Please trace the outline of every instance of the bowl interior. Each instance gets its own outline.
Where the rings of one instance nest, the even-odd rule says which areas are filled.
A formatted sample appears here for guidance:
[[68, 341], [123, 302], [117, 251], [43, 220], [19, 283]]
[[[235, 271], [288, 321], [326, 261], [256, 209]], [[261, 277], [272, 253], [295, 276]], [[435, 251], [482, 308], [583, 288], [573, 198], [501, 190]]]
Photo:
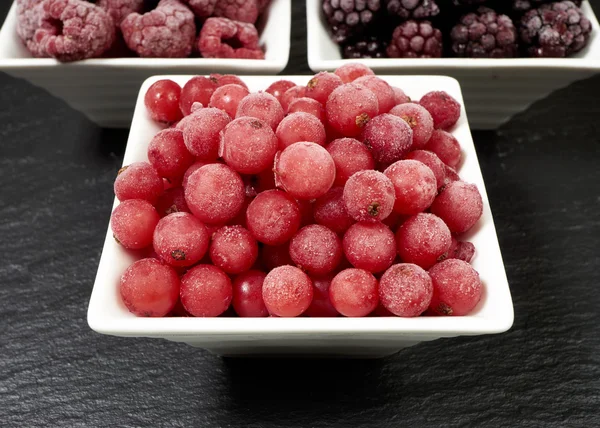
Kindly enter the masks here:
[[[503, 67], [526, 66], [569, 66], [572, 61], [587, 59], [600, 59], [600, 27], [589, 2], [585, 0], [581, 6], [584, 13], [592, 23], [593, 29], [588, 46], [568, 59], [550, 58], [481, 59], [459, 58], [421, 59], [394, 59], [390, 58], [378, 59], [364, 59], [358, 60], [376, 70], [398, 70], [415, 67], [425, 67], [432, 69], [442, 66], [463, 67]], [[336, 68], [346, 62], [355, 60], [342, 59], [340, 48], [331, 38], [327, 30], [327, 26], [321, 8], [322, 0], [306, 0], [308, 41], [308, 59], [311, 69], [316, 71]]]
[[286, 66], [289, 55], [290, 43], [291, 9], [291, 0], [273, 0], [269, 6], [256, 23], [260, 36], [260, 43], [265, 49], [265, 60], [223, 59], [188, 58], [175, 58], [171, 59], [161, 58], [125, 58], [91, 59], [68, 64], [62, 64], [54, 59], [44, 58], [33, 58], [16, 33], [17, 17], [16, 1], [12, 6], [0, 31], [0, 65], [15, 65], [9, 62], [19, 60], [18, 64], [23, 64], [39, 66], [60, 65], [75, 67], [98, 66], [98, 65], [119, 67], [126, 66], [153, 67], [157, 66], [182, 64], [191, 65], [202, 65], [213, 66], [225, 63], [235, 66], [240, 69], [259, 67], [266, 62], [281, 64], [281, 70]]
[[[109, 226], [89, 307], [88, 320], [93, 329], [103, 333], [130, 336], [141, 335], [159, 337], [174, 335], [255, 334], [296, 334], [307, 333], [319, 335], [366, 333], [373, 334], [435, 334], [441, 336], [490, 333], [505, 331], [512, 325], [513, 315], [512, 303], [490, 208], [464, 108], [461, 117], [452, 132], [461, 143], [464, 157], [460, 170], [461, 178], [477, 185], [483, 197], [484, 211], [481, 219], [465, 238], [473, 242], [478, 250], [473, 265], [480, 274], [485, 286], [485, 293], [480, 303], [471, 315], [463, 317], [375, 318], [352, 319], [348, 318], [315, 319], [307, 318], [250, 319], [234, 318], [139, 318], [129, 313], [123, 304], [118, 293], [119, 278], [125, 270], [140, 255], [126, 250], [115, 242]], [[191, 76], [158, 76], [148, 79], [143, 85], [139, 95], [123, 164], [147, 160], [147, 146], [161, 126], [150, 119], [143, 104], [143, 95], [151, 84], [157, 80], [168, 77], [181, 84], [185, 83]], [[430, 90], [445, 90], [463, 104], [458, 82], [452, 78], [437, 76], [380, 76], [391, 84], [402, 88], [410, 96], [417, 99]], [[264, 89], [278, 78], [263, 76], [242, 77], [252, 91]], [[285, 78], [300, 84], [306, 84], [310, 76], [286, 76]], [[114, 207], [119, 203], [115, 198]]]

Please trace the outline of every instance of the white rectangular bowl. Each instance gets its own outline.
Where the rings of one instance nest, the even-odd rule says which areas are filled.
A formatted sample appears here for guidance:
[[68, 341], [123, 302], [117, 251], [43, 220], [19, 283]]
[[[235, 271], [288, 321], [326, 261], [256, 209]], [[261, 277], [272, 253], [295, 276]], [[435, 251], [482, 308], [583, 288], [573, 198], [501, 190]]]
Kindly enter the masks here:
[[[115, 242], [109, 226], [88, 310], [88, 322], [91, 328], [100, 333], [119, 336], [162, 338], [204, 348], [221, 355], [286, 354], [301, 355], [374, 357], [392, 354], [403, 348], [424, 341], [445, 337], [498, 333], [508, 330], [513, 322], [513, 306], [491, 212], [464, 108], [461, 118], [452, 132], [461, 143], [464, 159], [459, 175], [466, 181], [476, 184], [482, 195], [484, 206], [483, 216], [467, 237], [475, 244], [478, 254], [472, 265], [479, 273], [486, 289], [481, 302], [470, 316], [458, 317], [381, 318], [225, 318], [140, 318], [130, 314], [122, 302], [118, 290], [119, 277], [135, 259], [134, 255]], [[183, 85], [191, 76], [155, 76], [143, 83], [137, 102], [123, 165], [138, 161], [147, 161], [147, 147], [150, 140], [162, 128], [147, 115], [143, 100], [147, 88], [157, 80], [168, 77]], [[437, 76], [380, 76], [391, 84], [404, 88], [410, 97], [419, 97], [430, 90], [445, 90], [463, 104], [459, 83], [452, 78]], [[251, 91], [263, 89], [279, 78], [263, 76], [243, 77]], [[284, 76], [299, 84], [306, 84], [310, 76]], [[113, 209], [119, 203], [115, 198]]]
[[222, 73], [249, 74], [276, 74], [284, 69], [289, 59], [291, 20], [291, 0], [274, 0], [256, 25], [263, 30], [260, 35], [260, 42], [265, 48], [265, 60], [231, 59], [187, 58], [173, 59], [129, 58], [91, 59], [70, 63], [62, 63], [54, 59], [34, 58], [29, 53], [16, 33], [17, 15], [14, 2], [0, 31], [0, 70], [18, 78], [22, 78], [44, 89], [67, 102], [70, 106], [82, 112], [91, 120], [104, 127], [128, 127], [131, 123], [132, 116], [139, 87], [148, 77], [159, 74], [199, 74]]
[[342, 59], [339, 47], [330, 37], [321, 10], [321, 0], [306, 0], [307, 20], [307, 45], [309, 66], [314, 71], [331, 71], [348, 62], [360, 62], [372, 68], [377, 74], [420, 75], [447, 75], [455, 78], [460, 82], [472, 129], [495, 129], [507, 121], [514, 115], [524, 110], [536, 101], [546, 97], [556, 90], [564, 87], [575, 81], [590, 77], [600, 72], [600, 27], [588, 0], [582, 4], [582, 10], [592, 23], [593, 29], [589, 45], [583, 50], [570, 58], [531, 58], [497, 59], [446, 58], [432, 59], [370, 59], [350, 60]]

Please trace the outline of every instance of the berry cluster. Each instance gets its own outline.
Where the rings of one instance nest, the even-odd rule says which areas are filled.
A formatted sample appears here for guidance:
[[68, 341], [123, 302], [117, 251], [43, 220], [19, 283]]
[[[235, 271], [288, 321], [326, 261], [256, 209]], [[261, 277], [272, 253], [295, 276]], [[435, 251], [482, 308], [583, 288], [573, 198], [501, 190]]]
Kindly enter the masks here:
[[264, 59], [264, 53], [259, 44], [258, 32], [254, 24], [271, 0], [161, 0], [157, 2], [148, 2], [144, 0], [98, 0], [93, 2], [84, 0], [17, 0], [17, 33], [33, 56], [54, 58], [64, 62], [103, 57], [125, 57], [136, 56], [150, 58], [180, 58], [198, 55], [208, 58], [233, 58]]
[[592, 28], [590, 22], [583, 14], [580, 8], [582, 1], [520, 0], [323, 0], [322, 6], [324, 17], [334, 41], [340, 45], [343, 58], [438, 58], [443, 56], [454, 57], [489, 58], [512, 58], [521, 56], [538, 57], [566, 57], [581, 50], [587, 45]]
[[119, 289], [125, 306], [137, 316], [183, 316], [212, 317], [224, 314], [245, 317], [346, 316], [351, 317], [374, 316], [468, 315], [480, 300], [483, 286], [476, 271], [469, 264], [475, 253], [473, 244], [458, 239], [481, 218], [483, 205], [477, 186], [461, 181], [456, 171], [461, 161], [461, 148], [450, 131], [461, 115], [461, 106], [443, 91], [432, 91], [412, 103], [400, 88], [394, 88], [361, 64], [348, 64], [331, 73], [319, 72], [303, 87], [281, 79], [262, 92], [250, 93], [244, 83], [234, 75], [194, 77], [182, 88], [169, 79], [156, 82], [149, 89], [144, 100], [151, 118], [171, 125], [154, 136], [148, 147], [148, 162], [136, 162], [120, 170], [113, 187], [120, 202], [112, 214], [111, 227], [115, 238], [124, 248], [146, 252], [145, 257], [132, 264], [122, 276]]

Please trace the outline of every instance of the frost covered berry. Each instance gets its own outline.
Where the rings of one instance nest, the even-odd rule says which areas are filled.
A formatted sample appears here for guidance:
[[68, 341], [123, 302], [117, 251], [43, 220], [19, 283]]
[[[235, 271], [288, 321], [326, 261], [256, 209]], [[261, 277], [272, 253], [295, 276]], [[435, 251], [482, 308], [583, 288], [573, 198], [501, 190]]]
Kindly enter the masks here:
[[96, 3], [97, 6], [105, 10], [112, 18], [115, 25], [120, 26], [123, 19], [132, 13], [139, 13], [143, 12], [144, 6], [144, 0], [98, 0]]
[[140, 57], [169, 58], [187, 57], [191, 54], [196, 32], [194, 15], [186, 5], [177, 0], [161, 0], [155, 9], [143, 15], [136, 13], [129, 14], [121, 23], [121, 28], [124, 39], [130, 49], [137, 53]]
[[224, 18], [208, 18], [202, 27], [198, 41], [198, 49], [204, 58], [230, 58], [253, 59], [264, 59], [264, 53], [259, 45], [258, 33], [253, 24], [235, 21]]

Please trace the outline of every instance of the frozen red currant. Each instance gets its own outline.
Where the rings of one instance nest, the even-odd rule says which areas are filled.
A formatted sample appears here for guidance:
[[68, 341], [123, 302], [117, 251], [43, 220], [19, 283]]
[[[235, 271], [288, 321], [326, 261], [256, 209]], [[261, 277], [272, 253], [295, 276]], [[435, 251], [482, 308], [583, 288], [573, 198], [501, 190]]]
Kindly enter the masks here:
[[250, 94], [241, 100], [236, 111], [236, 118], [245, 117], [251, 117], [259, 119], [265, 122], [275, 131], [285, 114], [280, 102], [271, 94], [264, 92]]
[[297, 266], [313, 275], [324, 275], [333, 271], [340, 263], [342, 256], [342, 248], [341, 241], [337, 235], [332, 231], [324, 226], [314, 224], [303, 227], [291, 240], [289, 250], [291, 258]]
[[268, 273], [263, 283], [263, 290], [262, 288], [263, 299], [269, 313], [278, 317], [295, 317], [300, 315], [309, 307], [313, 297], [313, 284], [309, 277], [297, 267], [289, 266], [285, 265], [274, 269]]
[[152, 242], [152, 236], [160, 218], [154, 207], [148, 202], [144, 200], [134, 199], [130, 199], [122, 202], [115, 208], [111, 216], [111, 226], [115, 239], [126, 248], [131, 249], [141, 249], [149, 246]]
[[411, 100], [409, 96], [407, 96], [405, 92], [400, 88], [393, 86], [392, 86], [395, 96], [395, 104], [397, 105], [405, 103], [411, 102]]
[[279, 190], [270, 190], [260, 193], [250, 204], [246, 212], [248, 229], [258, 241], [268, 245], [280, 245], [290, 240], [297, 231], [300, 226], [301, 218], [301, 213], [297, 203], [289, 194]]
[[163, 130], [156, 134], [150, 142], [148, 148], [148, 159], [160, 176], [165, 178], [172, 182], [180, 182], [185, 172], [194, 162], [194, 157], [188, 150], [185, 145], [182, 131], [177, 129], [172, 128]]
[[189, 178], [195, 171], [199, 169], [203, 166], [207, 165], [214, 162], [201, 161], [197, 161], [189, 167], [186, 171], [183, 177], [181, 185], [184, 189], [187, 185]]
[[211, 224], [222, 224], [234, 218], [242, 207], [245, 199], [245, 187], [240, 175], [225, 165], [216, 163], [203, 166], [191, 175], [185, 188], [185, 198], [190, 211], [202, 221]]
[[425, 108], [418, 104], [414, 103], [402, 103], [404, 104], [397, 105], [390, 110], [390, 114], [397, 116], [406, 121], [413, 131], [412, 150], [420, 149], [424, 147], [430, 139], [434, 129], [433, 120], [429, 112]]
[[329, 290], [330, 299], [333, 306], [338, 312], [347, 317], [365, 317], [377, 307], [379, 301], [377, 280], [370, 272], [360, 269], [346, 269], [335, 276], [332, 281]]
[[324, 106], [333, 90], [342, 85], [343, 83], [341, 78], [336, 74], [328, 72], [320, 72], [311, 78], [306, 86], [306, 96], [315, 100]]
[[192, 315], [196, 317], [215, 317], [220, 315], [228, 309], [232, 298], [232, 284], [230, 278], [220, 269], [212, 265], [201, 264], [190, 269], [181, 279], [180, 298], [185, 309]]
[[430, 139], [426, 145], [424, 150], [428, 150], [436, 154], [444, 163], [450, 167], [455, 168], [459, 165], [462, 157], [460, 145], [457, 139], [451, 134], [443, 130], [434, 130]]
[[262, 120], [251, 117], [239, 117], [226, 126], [222, 134], [221, 143], [221, 155], [228, 166], [240, 173], [245, 174], [257, 174], [273, 166], [273, 162], [278, 148], [278, 141], [274, 132], [268, 124]]
[[443, 186], [446, 176], [446, 170], [444, 164], [435, 153], [425, 150], [415, 150], [406, 155], [405, 159], [410, 159], [420, 161], [431, 169], [435, 176], [438, 189]]
[[232, 305], [237, 315], [241, 317], [267, 317], [269, 314], [264, 303], [262, 296], [262, 288], [266, 273], [256, 270], [251, 270], [237, 276], [233, 282], [233, 294]]
[[419, 102], [421, 105], [429, 111], [433, 119], [435, 128], [438, 129], [449, 129], [457, 122], [460, 116], [461, 105], [451, 96], [443, 91], [433, 91], [424, 95]]
[[[209, 79], [216, 79], [218, 88], [226, 85], [233, 84], [241, 86], [246, 89], [248, 89], [247, 85], [241, 78], [237, 76], [232, 74], [228, 74], [222, 75], [217, 73], [209, 74]], [[210, 1], [216, 1], [214, 0], [207, 0]], [[204, 1], [206, 0], [199, 0]]]
[[315, 222], [314, 220], [313, 205], [312, 201], [300, 199], [295, 201], [298, 203], [301, 215], [301, 227], [311, 224]]
[[455, 258], [470, 263], [475, 255], [475, 246], [470, 242], [463, 241], [459, 241], [454, 237], [452, 237], [452, 243], [448, 252], [448, 259]]
[[335, 74], [340, 77], [343, 83], [349, 83], [357, 79], [362, 76], [376, 74], [370, 68], [362, 64], [358, 63], [349, 63], [342, 66], [335, 70]]
[[210, 257], [213, 264], [229, 274], [238, 274], [249, 270], [254, 264], [258, 256], [258, 246], [256, 240], [248, 230], [243, 227], [238, 225], [232, 226], [225, 226], [216, 231], [212, 237], [212, 241], [210, 247]]
[[210, 99], [208, 106], [220, 109], [227, 113], [230, 118], [234, 118], [239, 104], [242, 99], [246, 97], [249, 93], [248, 89], [240, 85], [234, 84], [230, 84], [221, 86], [215, 90]]
[[154, 204], [163, 192], [163, 183], [161, 178], [153, 167], [148, 162], [136, 162], [120, 169], [114, 184], [114, 190], [115, 194], [120, 201], [131, 199], [142, 199]]
[[389, 114], [383, 114], [376, 117], [368, 123], [365, 127], [361, 137], [364, 144], [370, 149], [375, 161], [385, 164], [389, 164], [401, 159], [405, 154], [409, 152], [412, 146], [413, 132], [409, 125], [403, 120], [396, 116]]
[[283, 96], [287, 90], [296, 86], [296, 84], [288, 80], [278, 80], [270, 85], [265, 91], [266, 92], [271, 94], [281, 102]]
[[380, 114], [387, 113], [390, 109], [396, 105], [395, 98], [395, 94], [391, 86], [381, 78], [373, 75], [366, 75], [354, 80], [354, 83], [360, 84], [371, 90], [376, 96], [378, 100]]
[[429, 308], [434, 313], [440, 315], [446, 315], [459, 316], [468, 315], [475, 307], [479, 302], [482, 296], [483, 288], [479, 275], [467, 262], [456, 259], [448, 259], [437, 264], [428, 271], [433, 283], [433, 296]]
[[379, 283], [379, 293], [381, 304], [394, 315], [402, 317], [416, 317], [422, 314], [428, 307], [431, 301], [433, 293], [433, 286], [432, 281], [427, 272], [417, 265], [408, 263], [402, 263], [391, 266], [382, 276]]
[[186, 202], [183, 188], [178, 186], [165, 190], [156, 203], [155, 207], [161, 218], [173, 213], [180, 212], [190, 212]]
[[289, 243], [284, 244], [275, 246], [263, 245], [261, 251], [261, 260], [267, 270], [269, 271], [277, 267], [285, 265], [292, 265], [293, 263], [289, 254]]
[[382, 272], [391, 266], [396, 256], [396, 243], [393, 232], [384, 224], [377, 222], [360, 222], [351, 226], [344, 235], [343, 242], [344, 253], [349, 262], [356, 268], [363, 269], [373, 273]]
[[318, 101], [306, 97], [298, 98], [294, 100], [289, 104], [287, 112], [289, 114], [298, 112], [302, 112], [310, 114], [316, 117], [322, 124], [326, 123], [326, 115], [324, 107]]
[[197, 158], [197, 160], [212, 161], [216, 160], [218, 156], [220, 137], [220, 133], [231, 121], [230, 117], [223, 111], [217, 108], [203, 108], [191, 114], [180, 128], [183, 133], [184, 142], [189, 152]]
[[335, 187], [331, 189], [324, 195], [316, 200], [314, 204], [314, 218], [315, 222], [326, 227], [339, 234], [343, 234], [355, 221], [352, 217], [350, 217], [346, 209], [343, 197], [343, 187]]
[[310, 317], [336, 317], [340, 315], [338, 311], [332, 306], [329, 296], [329, 288], [334, 275], [326, 275], [328, 276], [312, 277], [313, 287], [313, 298], [311, 303], [307, 310], [303, 314]]
[[482, 215], [483, 209], [482, 197], [477, 188], [474, 184], [470, 184], [460, 181], [449, 183], [435, 199], [431, 207], [431, 212], [440, 217], [448, 226], [452, 233], [461, 234], [472, 228]]
[[286, 114], [289, 106], [291, 102], [298, 98], [301, 98], [305, 96], [306, 88], [303, 86], [294, 86], [287, 90], [284, 94], [280, 96], [279, 100], [283, 109]]
[[389, 216], [393, 209], [395, 200], [395, 193], [394, 186], [391, 180], [382, 173], [374, 170], [367, 170], [358, 172], [351, 176], [346, 183], [344, 187], [343, 197], [347, 212], [351, 217], [357, 221], [380, 221]]
[[200, 261], [208, 249], [210, 237], [206, 228], [202, 222], [189, 213], [180, 212], [171, 214], [160, 220], [154, 232], [153, 239], [153, 246], [155, 251], [163, 261], [173, 266], [181, 267], [190, 266]]
[[120, 279], [119, 291], [123, 301], [128, 310], [137, 316], [150, 317], [162, 317], [167, 315], [175, 306], [179, 298], [180, 281], [176, 272], [168, 266], [153, 258], [140, 259], [129, 266]]
[[200, 102], [203, 106], [207, 106], [209, 103], [212, 95], [218, 86], [218, 80], [215, 78], [209, 78], [202, 76], [197, 76], [192, 78], [186, 83], [182, 89], [179, 103], [182, 113], [186, 116], [190, 114], [192, 105], [195, 102]]
[[169, 79], [164, 79], [156, 82], [150, 86], [145, 95], [144, 101], [151, 118], [156, 121], [169, 123], [179, 121], [183, 116], [179, 107], [179, 101], [181, 93], [181, 87], [175, 82]]
[[299, 142], [291, 145], [281, 152], [275, 162], [276, 183], [294, 197], [298, 199], [315, 199], [325, 194], [332, 186], [335, 179], [335, 164], [332, 158], [327, 151], [321, 146], [317, 144], [309, 142]]
[[437, 262], [446, 258], [451, 245], [451, 235], [450, 231], [444, 222], [438, 217], [429, 213], [420, 213], [406, 220], [399, 228], [396, 234], [396, 238], [398, 253], [403, 262], [415, 264], [427, 270]]
[[413, 215], [421, 212], [427, 209], [432, 203], [437, 193], [437, 184], [435, 176], [430, 168], [421, 162], [414, 160], [401, 160], [393, 164], [386, 169], [384, 173], [393, 183], [395, 190], [395, 199], [394, 211], [399, 214], [408, 215]]
[[332, 157], [336, 167], [336, 178], [333, 184], [343, 186], [352, 175], [360, 171], [374, 169], [375, 163], [369, 149], [363, 144], [357, 140], [352, 138], [341, 138], [331, 142], [326, 148]]
[[371, 119], [378, 115], [379, 109], [379, 105], [376, 95], [369, 89], [362, 85], [354, 83], [349, 83], [338, 87], [332, 92], [327, 101], [326, 106], [326, 112], [328, 123], [334, 130], [347, 137], [359, 136]]
[[312, 115], [307, 113], [299, 112], [290, 114], [282, 120], [277, 128], [276, 135], [279, 141], [279, 148], [282, 150], [291, 145], [297, 142], [311, 142], [322, 146], [325, 145], [326, 139], [325, 129], [322, 123]]

